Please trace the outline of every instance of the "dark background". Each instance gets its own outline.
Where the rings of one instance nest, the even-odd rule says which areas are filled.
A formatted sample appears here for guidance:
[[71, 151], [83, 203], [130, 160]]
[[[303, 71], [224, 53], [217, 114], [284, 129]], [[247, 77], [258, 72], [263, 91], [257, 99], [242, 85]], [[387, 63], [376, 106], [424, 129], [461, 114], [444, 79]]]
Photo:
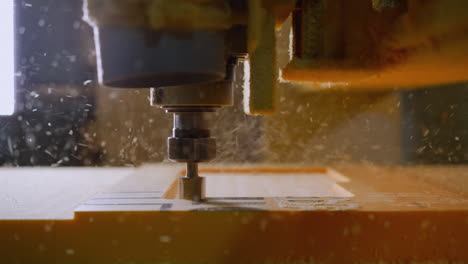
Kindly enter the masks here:
[[10, 117], [0, 117], [0, 164], [11, 165], [82, 165], [85, 154], [90, 158], [95, 154], [80, 150], [79, 145], [81, 138], [80, 129], [94, 118], [95, 80], [95, 75], [91, 29], [81, 19], [81, 1], [71, 0], [16, 0], [15, 4], [16, 70], [16, 110], [14, 115]]

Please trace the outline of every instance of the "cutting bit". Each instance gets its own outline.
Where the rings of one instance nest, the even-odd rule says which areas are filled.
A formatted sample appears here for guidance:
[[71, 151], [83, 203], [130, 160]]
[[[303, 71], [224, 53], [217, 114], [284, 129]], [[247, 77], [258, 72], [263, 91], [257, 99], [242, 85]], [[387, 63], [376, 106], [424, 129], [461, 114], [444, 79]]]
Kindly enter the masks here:
[[198, 163], [190, 161], [185, 165], [187, 166], [186, 171], [186, 175], [179, 178], [179, 198], [188, 200], [199, 201], [203, 201], [205, 198], [205, 178], [199, 176], [198, 171]]
[[199, 176], [198, 171], [198, 163], [209, 161], [215, 158], [216, 154], [216, 140], [211, 136], [209, 115], [216, 109], [212, 107], [175, 107], [165, 110], [173, 112], [174, 116], [173, 134], [168, 139], [168, 158], [173, 161], [186, 163], [186, 175], [179, 178], [179, 198], [196, 201], [204, 200], [205, 194], [204, 178]]

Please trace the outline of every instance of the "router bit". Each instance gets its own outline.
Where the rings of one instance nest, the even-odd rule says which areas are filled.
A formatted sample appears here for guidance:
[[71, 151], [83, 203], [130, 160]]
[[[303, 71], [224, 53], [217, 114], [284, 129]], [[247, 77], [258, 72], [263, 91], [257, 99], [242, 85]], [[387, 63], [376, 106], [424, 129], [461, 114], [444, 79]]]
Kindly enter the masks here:
[[233, 97], [232, 84], [234, 77], [234, 69], [238, 61], [234, 56], [227, 60], [226, 70], [226, 74], [223, 80], [184, 85], [160, 87], [151, 90], [151, 96], [152, 104], [158, 105], [169, 113], [173, 113], [173, 123], [172, 136], [168, 138], [167, 142], [168, 150], [168, 159], [175, 162], [186, 162], [186, 176], [179, 178], [179, 198], [184, 199], [198, 201], [204, 200], [205, 196], [205, 182], [204, 178], [199, 176], [198, 171], [198, 163], [213, 160], [216, 156], [216, 140], [211, 135], [211, 117], [217, 109], [223, 106], [231, 106], [233, 103]]
[[186, 175], [179, 178], [179, 198], [188, 200], [199, 201], [203, 201], [205, 198], [205, 178], [198, 175], [198, 163], [190, 161], [187, 164]]
[[204, 184], [204, 178], [198, 175], [198, 163], [209, 161], [215, 158], [216, 154], [216, 143], [215, 139], [211, 137], [209, 114], [215, 110], [215, 107], [172, 107], [166, 108], [166, 112], [173, 112], [174, 126], [172, 136], [168, 138], [168, 156], [169, 160], [177, 162], [187, 162], [186, 175], [179, 179], [179, 198], [190, 200], [199, 201], [205, 199]]
[[213, 160], [216, 156], [216, 140], [211, 135], [211, 118], [215, 111], [222, 106], [227, 106], [232, 105], [232, 82], [228, 74], [226, 80], [206, 83], [202, 84], [162, 87], [152, 89], [152, 102], [157, 105], [161, 106], [168, 113], [173, 113], [173, 124], [172, 135], [167, 139], [168, 159], [175, 162], [182, 162], [187, 163], [186, 176], [179, 178], [179, 198], [188, 200], [199, 201], [204, 200], [205, 196], [205, 183], [204, 178], [199, 176], [198, 171], [198, 163]]

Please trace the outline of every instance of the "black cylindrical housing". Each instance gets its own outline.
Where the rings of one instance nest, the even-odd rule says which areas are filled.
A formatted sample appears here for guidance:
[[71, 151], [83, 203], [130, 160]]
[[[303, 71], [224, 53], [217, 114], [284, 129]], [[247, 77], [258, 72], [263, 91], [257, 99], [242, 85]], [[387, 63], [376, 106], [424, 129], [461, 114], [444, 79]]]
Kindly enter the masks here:
[[142, 88], [183, 85], [215, 81], [224, 79], [226, 70], [225, 61], [224, 36], [222, 32], [214, 31], [172, 32], [139, 27], [128, 27], [117, 25], [107, 25], [103, 26], [94, 26], [94, 33], [97, 53], [98, 69], [98, 76], [101, 84], [108, 87], [125, 88]]

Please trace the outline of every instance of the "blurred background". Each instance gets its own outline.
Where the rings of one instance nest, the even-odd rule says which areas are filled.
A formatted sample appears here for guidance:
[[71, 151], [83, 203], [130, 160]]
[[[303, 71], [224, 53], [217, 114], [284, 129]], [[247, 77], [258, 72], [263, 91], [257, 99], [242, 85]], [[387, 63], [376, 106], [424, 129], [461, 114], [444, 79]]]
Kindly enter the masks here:
[[[0, 45], [5, 54], [12, 54], [7, 41], [15, 41], [15, 73], [8, 72], [10, 61], [3, 59], [1, 73], [6, 78], [14, 74], [15, 86], [5, 82], [0, 88], [0, 103], [5, 110], [0, 115], [0, 166], [135, 166], [145, 163], [165, 161], [166, 155], [166, 139], [172, 127], [171, 117], [158, 108], [150, 106], [148, 89], [115, 89], [98, 87], [96, 78], [94, 44], [91, 28], [82, 21], [82, 2], [77, 0], [15, 0], [14, 32], [3, 35]], [[362, 91], [328, 90], [312, 91], [303, 89], [300, 85], [285, 83], [280, 85], [280, 105], [278, 113], [272, 116], [262, 117], [244, 115], [242, 108], [242, 77], [235, 84], [235, 106], [223, 109], [217, 113], [215, 133], [218, 143], [217, 162], [263, 162], [313, 164], [325, 164], [341, 162], [370, 163], [388, 165], [429, 164], [468, 164], [468, 85], [463, 83], [405, 91], [391, 90], [374, 92]], [[289, 57], [289, 30], [287, 22], [278, 35], [280, 42], [278, 46], [279, 64], [285, 66]], [[2, 18], [12, 14], [8, 8], [1, 8]], [[10, 106], [15, 108], [14, 114], [7, 110]], [[242, 75], [242, 66], [238, 70]]]

